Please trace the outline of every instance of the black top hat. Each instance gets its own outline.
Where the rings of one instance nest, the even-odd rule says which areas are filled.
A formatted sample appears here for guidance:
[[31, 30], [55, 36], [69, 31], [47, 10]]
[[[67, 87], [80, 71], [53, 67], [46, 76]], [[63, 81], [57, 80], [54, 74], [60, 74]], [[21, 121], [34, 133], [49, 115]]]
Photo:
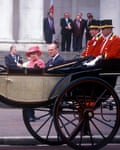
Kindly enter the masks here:
[[112, 24], [112, 20], [108, 19], [110, 20], [101, 20], [101, 28], [100, 26], [101, 29], [108, 28], [114, 28]]
[[95, 20], [91, 21], [91, 22], [89, 26], [89, 29], [99, 29], [100, 27], [100, 21], [98, 20]]

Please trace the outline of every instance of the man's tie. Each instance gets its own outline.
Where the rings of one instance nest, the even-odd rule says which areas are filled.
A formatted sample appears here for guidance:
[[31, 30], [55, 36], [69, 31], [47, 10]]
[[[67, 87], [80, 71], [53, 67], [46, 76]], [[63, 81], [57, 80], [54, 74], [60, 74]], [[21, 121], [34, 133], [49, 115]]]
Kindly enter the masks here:
[[49, 22], [50, 24], [50, 28], [53, 29], [53, 19], [50, 19]]
[[49, 64], [49, 66], [53, 66], [54, 60], [52, 59], [54, 58], [50, 59]]
[[78, 27], [79, 29], [80, 27], [80, 21], [77, 20], [76, 23]]
[[16, 55], [11, 56], [13, 57], [15, 64], [17, 62], [17, 58]]

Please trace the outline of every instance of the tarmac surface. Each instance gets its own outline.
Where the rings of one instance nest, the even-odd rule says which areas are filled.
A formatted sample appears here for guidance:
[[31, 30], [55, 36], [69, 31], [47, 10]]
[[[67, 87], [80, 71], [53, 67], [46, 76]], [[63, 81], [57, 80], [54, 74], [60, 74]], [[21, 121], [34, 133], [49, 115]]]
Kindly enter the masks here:
[[[35, 140], [28, 131], [24, 124], [22, 116], [22, 109], [12, 108], [0, 108], [0, 145], [37, 145], [41, 144], [41, 143]], [[119, 129], [116, 135], [112, 141], [110, 142], [113, 143], [120, 143], [120, 129]]]
[[21, 144], [26, 145], [31, 143], [32, 145], [37, 144], [37, 142], [29, 133], [27, 129], [24, 124], [22, 117], [22, 109], [8, 108], [1, 108], [0, 111], [0, 146], [1, 144], [8, 145], [19, 145]]

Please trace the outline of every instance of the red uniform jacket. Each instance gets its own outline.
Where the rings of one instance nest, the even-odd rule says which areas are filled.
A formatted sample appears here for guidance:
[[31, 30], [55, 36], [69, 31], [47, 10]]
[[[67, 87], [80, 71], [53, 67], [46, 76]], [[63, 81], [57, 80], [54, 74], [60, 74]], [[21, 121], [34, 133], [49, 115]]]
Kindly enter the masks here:
[[99, 55], [98, 53], [99, 51], [99, 47], [101, 47], [101, 45], [104, 39], [103, 36], [102, 37], [99, 33], [96, 37], [94, 37], [90, 40], [88, 40], [86, 49], [85, 49], [81, 55], [81, 56], [85, 56], [83, 57], [88, 56], [95, 56], [95, 57]]
[[120, 37], [118, 37], [118, 36], [113, 34], [108, 40], [103, 49], [102, 48], [102, 44], [100, 50], [100, 51], [99, 55], [100, 54], [104, 55], [107, 59], [118, 58], [120, 58]]
[[104, 55], [106, 59], [109, 59], [120, 58], [120, 37], [119, 37], [116, 35], [112, 34], [110, 38], [107, 41], [104, 47], [103, 48], [104, 41], [105, 43], [103, 36], [97, 37], [92, 39], [88, 41], [86, 50], [82, 53], [82, 56], [95, 56], [95, 57], [99, 55]]

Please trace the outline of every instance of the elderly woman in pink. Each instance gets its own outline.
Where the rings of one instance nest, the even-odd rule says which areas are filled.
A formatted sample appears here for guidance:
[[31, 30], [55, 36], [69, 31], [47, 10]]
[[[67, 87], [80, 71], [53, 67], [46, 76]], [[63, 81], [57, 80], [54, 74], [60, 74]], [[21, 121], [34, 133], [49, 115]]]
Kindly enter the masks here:
[[38, 57], [40, 57], [42, 53], [39, 46], [33, 46], [31, 47], [27, 50], [26, 55], [28, 59], [28, 61], [23, 64], [23, 67], [32, 68], [45, 68], [45, 64], [43, 60]]
[[[38, 57], [40, 57], [42, 53], [39, 46], [34, 46], [32, 47], [31, 47], [27, 50], [26, 55], [28, 59], [28, 61], [24, 63], [23, 62], [23, 67], [30, 68], [45, 68], [45, 64], [43, 60]], [[30, 108], [28, 108], [28, 113], [29, 121], [35, 121], [35, 117], [36, 119], [34, 109]]]

